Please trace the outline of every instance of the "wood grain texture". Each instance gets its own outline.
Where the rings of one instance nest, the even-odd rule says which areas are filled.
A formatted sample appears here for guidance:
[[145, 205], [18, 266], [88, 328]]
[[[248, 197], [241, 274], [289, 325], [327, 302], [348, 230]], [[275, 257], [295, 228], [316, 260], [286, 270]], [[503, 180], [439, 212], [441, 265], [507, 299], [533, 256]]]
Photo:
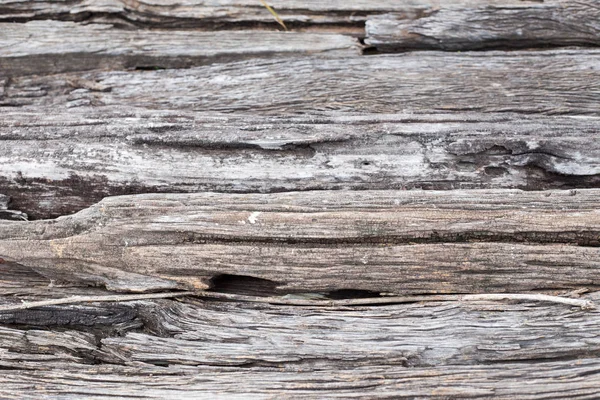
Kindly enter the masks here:
[[556, 46], [600, 46], [600, 4], [596, 1], [585, 2], [565, 0], [521, 5], [489, 5], [474, 7], [451, 7], [445, 6], [414, 19], [407, 19], [401, 15], [380, 15], [368, 20], [366, 24], [367, 37], [365, 42], [380, 51], [389, 52], [416, 49], [467, 50], [501, 48], [526, 48]]
[[[390, 365], [401, 365], [409, 368], [525, 361], [533, 359], [549, 361], [567, 356], [573, 359], [596, 357], [600, 350], [600, 337], [597, 332], [600, 319], [597, 313], [591, 314], [553, 307], [501, 306], [502, 312], [490, 311], [489, 304], [464, 307], [443, 303], [432, 306], [414, 305], [403, 307], [396, 306], [339, 310], [302, 309], [270, 306], [250, 307], [236, 303], [194, 306], [172, 302], [170, 307], [155, 307], [156, 324], [152, 329], [158, 329], [162, 337], [144, 333], [130, 333], [122, 337], [106, 338], [102, 342], [104, 352], [122, 355], [123, 359], [159, 365], [244, 365], [250, 363], [257, 365], [276, 367], [282, 365], [305, 370], [317, 370], [324, 366], [349, 367]], [[257, 324], [257, 330], [241, 328]]]
[[151, 366], [87, 365], [47, 362], [45, 369], [14, 370], [10, 368], [2, 374], [0, 392], [5, 399], [61, 398], [66, 399], [95, 398], [167, 398], [190, 399], [223, 397], [241, 399], [251, 397], [260, 399], [281, 398], [357, 398], [412, 399], [416, 397], [444, 400], [454, 398], [509, 399], [544, 399], [561, 400], [567, 398], [580, 400], [597, 398], [599, 361], [595, 360], [524, 363], [504, 363], [493, 365], [418, 368], [410, 369], [400, 366], [341, 368], [336, 370], [308, 371], [285, 370], [281, 371], [218, 367], [204, 367], [184, 366], [180, 368]]
[[[527, 398], [532, 399], [593, 398], [598, 391], [599, 312], [542, 303], [461, 303], [453, 302], [421, 303], [372, 307], [295, 307], [248, 303], [203, 301], [189, 297], [181, 299], [55, 306], [0, 314], [0, 365], [2, 369], [0, 395], [4, 398], [170, 398], [198, 398], [200, 393], [210, 396], [244, 397], [395, 398]], [[86, 294], [107, 294], [102, 288], [79, 287], [50, 281], [27, 268], [6, 263], [0, 264], [0, 304]], [[561, 205], [560, 201], [553, 205], [544, 201], [537, 203], [543, 211]], [[600, 301], [597, 292], [582, 296], [596, 303]], [[380, 208], [386, 202], [375, 200], [374, 208]], [[480, 209], [479, 200], [468, 207]]]
[[549, 51], [447, 53], [443, 52], [419, 52], [396, 55], [375, 55], [367, 57], [295, 57], [273, 60], [257, 60], [212, 65], [180, 70], [117, 72], [93, 72], [5, 79], [0, 94], [0, 106], [44, 105], [60, 110], [91, 105], [138, 106], [156, 109], [170, 109], [221, 112], [241, 112], [257, 115], [299, 114], [332, 111], [363, 113], [425, 113], [467, 111], [591, 115], [599, 115], [600, 88], [600, 50], [553, 50]]
[[[67, 320], [62, 327], [72, 327], [61, 332], [0, 328], [0, 348], [9, 348], [16, 352], [62, 356], [68, 361], [81, 363], [98, 362], [131, 365], [135, 363], [165, 366], [248, 366], [257, 368], [280, 367], [289, 370], [317, 371], [323, 369], [389, 365], [413, 368], [519, 362], [535, 360], [543, 361], [596, 358], [600, 350], [598, 312], [581, 312], [567, 307], [526, 304], [492, 304], [484, 302], [468, 305], [441, 303], [377, 307], [333, 308], [287, 307], [241, 303], [216, 303], [185, 300], [185, 302], [167, 301], [154, 302], [140, 301], [122, 304], [120, 317], [136, 315], [137, 325], [129, 323], [128, 332], [103, 331], [99, 338], [81, 331], [83, 326]], [[115, 306], [76, 306], [83, 315], [95, 310], [99, 320], [95, 326], [99, 329], [103, 326], [101, 314], [115, 313]], [[59, 315], [70, 312], [64, 307], [46, 307]], [[30, 311], [30, 328], [38, 315]], [[136, 331], [142, 321], [146, 325], [146, 332]], [[9, 320], [11, 315], [1, 315], [2, 320]]]
[[50, 74], [59, 72], [96, 69], [135, 69], [186, 68], [192, 66], [257, 57], [269, 58], [291, 54], [305, 54], [326, 53], [332, 55], [351, 55], [359, 53], [358, 42], [347, 35], [265, 31], [227, 31], [216, 34], [212, 32], [182, 31], [120, 30], [106, 24], [83, 25], [70, 22], [48, 21], [33, 21], [24, 24], [0, 23], [0, 76], [11, 76], [37, 74]]
[[[404, 398], [597, 399], [600, 393], [600, 197], [600, 51], [588, 48], [598, 44], [598, 8], [595, 3], [456, 0], [367, 1], [274, 0], [271, 4], [294, 33], [283, 33], [270, 13], [258, 0], [64, 0], [52, 1], [0, 0], [0, 371], [0, 398], [52, 399], [109, 398]], [[482, 52], [419, 51], [384, 55], [373, 52], [419, 49], [493, 50]], [[371, 39], [360, 45], [366, 20]], [[550, 51], [546, 46], [588, 46]], [[401, 296], [406, 304], [389, 304], [394, 295]], [[533, 46], [535, 51], [498, 51]]]
[[[192, 28], [209, 30], [257, 27], [280, 28], [273, 17], [259, 1], [249, 0], [188, 0], [175, 2], [159, 0], [107, 0], [97, 1], [75, 0], [43, 1], [19, 0], [0, 0], [0, 21], [11, 22], [21, 22], [38, 19], [51, 19], [100, 22], [107, 21], [131, 27], [141, 26], [168, 29]], [[402, 1], [384, 0], [375, 2], [367, 0], [334, 0], [325, 2], [318, 0], [273, 0], [268, 2], [275, 10], [288, 27], [295, 29], [324, 29], [357, 34], [362, 34], [368, 16], [391, 12], [412, 18], [442, 5], [453, 6], [481, 5], [481, 0], [446, 0], [442, 2], [435, 0], [418, 0]], [[486, 4], [509, 4], [522, 3], [516, 1], [486, 0]]]
[[440, 293], [506, 292], [598, 286], [600, 276], [600, 258], [597, 249], [599, 242], [598, 190], [582, 190], [577, 192], [465, 191], [435, 192], [384, 191], [342, 192], [323, 191], [265, 195], [243, 194], [140, 195], [110, 198], [75, 215], [58, 219], [23, 223], [9, 222], [0, 225], [0, 256], [5, 260], [27, 266], [55, 279], [94, 283], [119, 291], [143, 291], [165, 289], [204, 289], [215, 286], [215, 279], [227, 275], [259, 279], [276, 292], [329, 292], [345, 289], [403, 294]]
[[[66, 398], [127, 397], [140, 398], [197, 398], [199, 393], [232, 397], [355, 397], [412, 398], [416, 396], [445, 399], [470, 397], [481, 398], [593, 398], [598, 391], [598, 355], [600, 351], [598, 311], [585, 312], [558, 305], [494, 303], [423, 303], [376, 307], [333, 308], [289, 307], [260, 304], [208, 302], [188, 298], [180, 300], [138, 301], [114, 305], [103, 303], [85, 305], [50, 307], [0, 315], [0, 321], [12, 325], [0, 328], [0, 365], [3, 369], [0, 392], [3, 398], [33, 397]], [[584, 296], [589, 300], [600, 301], [596, 293]]]
[[48, 111], [44, 108], [20, 111], [7, 109], [0, 123], [0, 177], [3, 192], [13, 197], [13, 208], [27, 212], [33, 218], [48, 218], [73, 213], [101, 200], [104, 196], [153, 192], [192, 192], [200, 190], [232, 192], [264, 192], [342, 189], [436, 189], [515, 188], [534, 189], [596, 187], [600, 186], [600, 118], [593, 116], [573, 118], [567, 117], [470, 113], [368, 115], [332, 114], [290, 117], [257, 117], [177, 111], [153, 111], [130, 108], [83, 108], [66, 112]]

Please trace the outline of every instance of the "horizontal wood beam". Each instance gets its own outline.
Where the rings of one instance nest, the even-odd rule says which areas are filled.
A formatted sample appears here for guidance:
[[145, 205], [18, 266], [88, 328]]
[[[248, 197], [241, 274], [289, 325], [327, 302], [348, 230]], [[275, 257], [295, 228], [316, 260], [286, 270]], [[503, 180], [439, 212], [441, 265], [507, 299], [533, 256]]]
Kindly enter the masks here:
[[[101, 22], [107, 21], [130, 27], [158, 27], [164, 29], [174, 29], [189, 28], [209, 30], [236, 29], [247, 27], [259, 27], [280, 28], [271, 14], [259, 1], [245, 0], [188, 1], [172, 3], [151, 0], [139, 1], [115, 0], [105, 0], [101, 2], [91, 2], [83, 0], [56, 1], [0, 0], [0, 21], [11, 22], [21, 22], [38, 19], [48, 19]], [[268, 2], [290, 29], [326, 29], [361, 34], [367, 16], [392, 12], [412, 19], [425, 11], [439, 7], [441, 2], [436, 0], [419, 0], [401, 1], [385, 0], [374, 2], [366, 0], [334, 0], [326, 2], [315, 0], [272, 0]], [[443, 5], [454, 6], [481, 5], [481, 0], [444, 0]], [[486, 4], [508, 4], [505, 0], [486, 0]], [[521, 1], [511, 1], [512, 5], [522, 3]]]
[[270, 60], [256, 60], [210, 65], [187, 69], [156, 71], [99, 71], [7, 79], [0, 85], [0, 107], [45, 106], [58, 110], [87, 106], [113, 105], [119, 107], [139, 106], [154, 109], [171, 109], [213, 112], [242, 112], [255, 115], [305, 114], [332, 111], [362, 113], [423, 113], [471, 111], [586, 115], [599, 115], [600, 50], [552, 50], [544, 51], [447, 53], [443, 52], [419, 52], [395, 55], [377, 55], [361, 57], [331, 57], [309, 56]]
[[[83, 392], [86, 396], [157, 398], [213, 391], [220, 394], [298, 395], [298, 382], [302, 383], [302, 394], [317, 396], [360, 394], [371, 396], [378, 393], [400, 397], [422, 396], [443, 398], [471, 396], [503, 398], [528, 397], [533, 399], [564, 396], [585, 398], [598, 390], [598, 310], [585, 311], [558, 304], [531, 302], [435, 302], [366, 307], [295, 307], [239, 302], [213, 302], [186, 297], [180, 299], [67, 305], [0, 313], [0, 366], [5, 370], [0, 379], [0, 396], [7, 398], [21, 397], [25, 390], [33, 396], [46, 395], [80, 398]], [[100, 288], [72, 287], [63, 282], [51, 282], [28, 269], [4, 262], [0, 267], [0, 305], [82, 294], [111, 294]], [[598, 292], [581, 297], [598, 304]]]
[[[585, 311], [556, 304], [479, 302], [475, 303], [438, 302], [368, 307], [295, 307], [233, 302], [209, 302], [186, 297], [178, 301], [162, 300], [58, 306], [0, 314], [0, 330], [0, 366], [6, 370], [0, 377], [0, 394], [7, 398], [28, 388], [28, 393], [72, 397], [103, 395], [108, 397], [161, 398], [200, 391], [224, 394], [297, 395], [299, 381], [304, 395], [326, 396], [368, 393], [399, 397], [422, 396], [441, 398], [470, 396], [504, 398], [588, 397], [598, 389], [599, 310]], [[600, 300], [596, 292], [582, 297], [596, 303]], [[46, 288], [44, 296], [56, 296], [52, 289]], [[26, 287], [33, 290], [35, 278]], [[2, 296], [0, 302], [15, 301]], [[40, 286], [38, 296], [45, 291]]]
[[24, 24], [0, 23], [0, 73], [0, 77], [37, 74], [49, 74], [61, 72], [96, 69], [143, 69], [184, 68], [218, 62], [232, 61], [257, 57], [269, 58], [290, 55], [325, 53], [329, 55], [359, 55], [358, 41], [351, 37], [337, 34], [264, 31], [234, 31], [208, 32], [190, 31], [122, 30], [106, 24], [94, 24], [84, 25], [71, 22], [47, 21], [33, 21]]
[[[399, 365], [412, 368], [519, 362], [539, 360], [583, 359], [597, 357], [600, 352], [598, 311], [582, 312], [563, 306], [526, 303], [514, 304], [481, 302], [470, 304], [444, 302], [374, 307], [334, 308], [288, 307], [231, 302], [219, 303], [190, 300], [183, 301], [147, 301], [125, 302], [116, 306], [96, 304], [61, 307], [47, 307], [44, 312], [63, 316], [64, 327], [77, 325], [64, 318], [78, 308], [81, 316], [96, 314], [96, 328], [105, 335], [98, 346], [92, 334], [70, 330], [60, 332], [28, 331], [7, 327], [0, 328], [0, 347], [24, 353], [44, 353], [48, 347], [59, 355], [61, 350], [78, 356], [64, 361], [86, 362], [97, 361], [124, 364], [139, 362], [151, 365], [242, 366], [253, 362], [264, 367], [283, 365], [310, 370], [359, 366]], [[29, 311], [29, 326], [52, 323], [42, 318], [45, 313]], [[24, 322], [24, 313], [18, 316], [2, 313], [0, 320]], [[142, 320], [147, 325], [146, 332], [134, 332]], [[249, 325], [260, 324], [260, 330], [248, 329]], [[113, 326], [108, 326], [102, 319], [112, 319]], [[117, 335], [117, 327], [126, 331]]]
[[117, 291], [145, 291], [163, 289], [206, 289], [217, 285], [215, 280], [225, 275], [259, 280], [278, 293], [307, 292], [332, 292], [346, 289], [401, 294], [506, 292], [561, 289], [598, 286], [600, 276], [600, 256], [597, 251], [600, 222], [597, 206], [598, 190], [531, 192], [498, 190], [490, 191], [413, 192], [409, 191], [339, 192], [324, 191], [263, 195], [200, 194], [178, 195], [143, 195], [109, 198], [78, 214], [53, 220], [0, 224], [0, 255], [4, 260], [27, 266], [53, 278], [100, 284]]
[[[503, 363], [488, 365], [459, 366], [452, 368], [408, 368], [401, 366], [353, 367], [330, 370], [308, 371], [293, 367], [277, 371], [271, 369], [191, 366], [173, 367], [153, 366], [85, 365], [61, 362], [46, 361], [40, 370], [35, 362], [2, 362], [7, 368], [0, 378], [0, 394], [6, 399], [22, 399], [24, 393], [41, 396], [50, 394], [67, 399], [77, 399], [83, 397], [161, 399], [171, 397], [196, 398], [199, 393], [210, 396], [270, 398], [268, 397], [317, 397], [321, 398], [386, 397], [409, 399], [420, 397], [443, 400], [450, 398], [539, 399], [562, 399], [566, 397], [579, 400], [594, 398], [598, 391], [600, 360], [592, 359], [526, 363]], [[13, 368], [17, 366], [33, 366], [28, 370]]]
[[600, 186], [600, 119], [594, 116], [568, 117], [470, 113], [437, 114], [349, 115], [338, 113], [311, 116], [265, 117], [180, 111], [152, 111], [129, 107], [113, 108], [85, 108], [64, 112], [39, 107], [26, 110], [6, 109], [0, 124], [0, 178], [3, 193], [13, 198], [12, 208], [26, 212], [33, 218], [48, 218], [73, 213], [100, 201], [104, 196], [154, 192], [192, 192], [200, 190], [231, 192], [265, 192], [338, 189], [449, 189], [498, 188], [546, 189]]
[[455, 51], [501, 48], [525, 48], [557, 46], [600, 46], [600, 9], [597, 3], [565, 0], [514, 5], [486, 4], [477, 6], [455, 7], [446, 5], [426, 12], [417, 18], [407, 19], [402, 15], [387, 14], [375, 16], [367, 21], [366, 26], [367, 37], [365, 42], [380, 51], [387, 52], [403, 51], [415, 49], [435, 49]]

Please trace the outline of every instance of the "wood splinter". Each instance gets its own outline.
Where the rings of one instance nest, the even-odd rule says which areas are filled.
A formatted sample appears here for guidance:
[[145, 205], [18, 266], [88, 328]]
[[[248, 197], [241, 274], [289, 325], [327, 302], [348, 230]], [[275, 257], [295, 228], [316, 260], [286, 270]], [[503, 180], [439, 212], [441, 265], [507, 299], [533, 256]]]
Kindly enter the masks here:
[[27, 302], [17, 305], [0, 306], [0, 312], [10, 312], [47, 306], [93, 302], [116, 302], [194, 296], [235, 301], [298, 306], [352, 306], [385, 305], [418, 302], [453, 301], [463, 302], [476, 301], [494, 301], [509, 300], [547, 302], [575, 306], [585, 310], [591, 310], [596, 309], [596, 305], [590, 300], [577, 299], [541, 294], [497, 293], [462, 295], [436, 295], [414, 296], [395, 296], [353, 299], [331, 300], [317, 300], [291, 299], [283, 297], [264, 297], [202, 291], [187, 291], [183, 292], [169, 292], [145, 294], [93, 296], [79, 296], [32, 302]]

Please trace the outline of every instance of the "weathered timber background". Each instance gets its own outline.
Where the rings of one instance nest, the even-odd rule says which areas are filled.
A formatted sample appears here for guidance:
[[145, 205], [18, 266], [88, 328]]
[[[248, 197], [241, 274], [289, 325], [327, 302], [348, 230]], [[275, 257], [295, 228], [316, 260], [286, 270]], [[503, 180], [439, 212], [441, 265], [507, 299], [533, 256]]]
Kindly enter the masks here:
[[600, 1], [411, 0], [407, 1], [332, 0], [269, 0], [286, 27], [281, 26], [259, 0], [147, 0], [58, 1], [0, 0], [0, 389], [0, 398], [406, 398], [597, 399], [600, 395]]

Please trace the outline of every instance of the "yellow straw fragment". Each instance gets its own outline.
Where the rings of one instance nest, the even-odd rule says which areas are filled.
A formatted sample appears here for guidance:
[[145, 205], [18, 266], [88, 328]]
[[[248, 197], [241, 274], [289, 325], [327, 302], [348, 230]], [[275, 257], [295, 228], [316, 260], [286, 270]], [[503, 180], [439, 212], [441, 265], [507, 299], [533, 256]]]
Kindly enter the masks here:
[[273, 8], [266, 3], [265, 0], [260, 0], [260, 1], [264, 7], [266, 7], [268, 11], [272, 14], [275, 19], [286, 31], [288, 30], [284, 22], [283, 21]]

